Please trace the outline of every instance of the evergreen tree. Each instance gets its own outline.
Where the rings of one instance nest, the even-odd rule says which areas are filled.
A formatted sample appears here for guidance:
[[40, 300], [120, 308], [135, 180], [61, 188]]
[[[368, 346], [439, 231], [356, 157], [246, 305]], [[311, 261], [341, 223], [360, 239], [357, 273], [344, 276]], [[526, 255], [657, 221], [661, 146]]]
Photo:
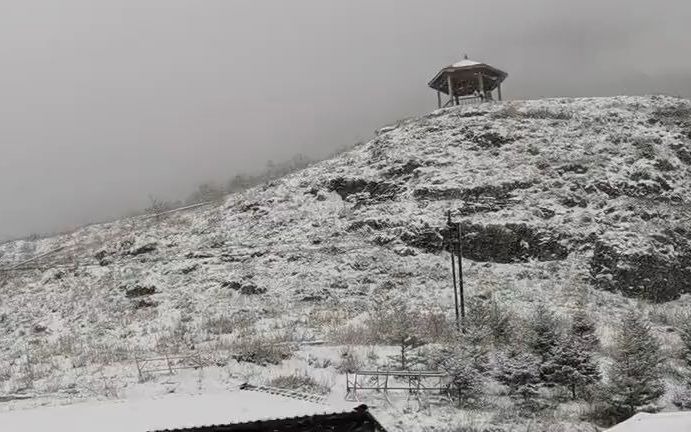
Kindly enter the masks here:
[[586, 312], [583, 307], [579, 307], [574, 313], [572, 317], [571, 332], [578, 342], [591, 350], [594, 350], [598, 348], [600, 342], [596, 334], [596, 327], [594, 322]]
[[691, 314], [687, 313], [679, 317], [681, 322], [681, 324], [678, 329], [683, 344], [682, 353], [682, 357], [686, 364], [687, 368], [684, 374], [684, 387], [678, 390], [674, 395], [672, 401], [678, 408], [685, 410], [691, 409]]
[[477, 394], [480, 385], [482, 381], [482, 376], [477, 367], [476, 351], [460, 344], [446, 347], [437, 353], [437, 357], [435, 363], [436, 368], [443, 370], [451, 377], [451, 386], [454, 390], [460, 406]]
[[687, 366], [687, 367], [691, 368], [691, 314], [685, 314], [681, 317], [682, 323], [679, 329], [679, 333], [683, 344], [683, 352], [682, 354]]
[[664, 392], [664, 385], [662, 381], [659, 365], [662, 360], [660, 353], [659, 343], [651, 332], [649, 324], [635, 311], [630, 311], [624, 318], [615, 340], [616, 348], [613, 357], [613, 363], [609, 372], [609, 383], [606, 389], [606, 395], [614, 411], [624, 417], [628, 417], [632, 415], [639, 409], [655, 402]]
[[531, 350], [545, 362], [552, 356], [553, 352], [559, 341], [559, 323], [554, 313], [543, 304], [539, 304], [536, 308], [529, 325], [528, 344]]
[[548, 382], [565, 386], [570, 390], [574, 399], [577, 397], [576, 389], [596, 383], [600, 378], [600, 373], [597, 365], [593, 358], [593, 353], [589, 344], [583, 341], [578, 335], [571, 333], [560, 341], [560, 344], [556, 347], [550, 360], [542, 366], [541, 370], [542, 374]]
[[470, 312], [466, 322], [470, 325], [487, 332], [495, 345], [504, 345], [510, 342], [512, 334], [511, 317], [494, 299], [484, 300], [477, 298], [472, 298], [469, 302], [469, 308]]
[[536, 396], [539, 388], [540, 379], [539, 369], [540, 359], [533, 355], [525, 353], [509, 353], [509, 355], [499, 357], [499, 367], [496, 376], [497, 380], [508, 387], [511, 395], [520, 396], [524, 402], [528, 401]]

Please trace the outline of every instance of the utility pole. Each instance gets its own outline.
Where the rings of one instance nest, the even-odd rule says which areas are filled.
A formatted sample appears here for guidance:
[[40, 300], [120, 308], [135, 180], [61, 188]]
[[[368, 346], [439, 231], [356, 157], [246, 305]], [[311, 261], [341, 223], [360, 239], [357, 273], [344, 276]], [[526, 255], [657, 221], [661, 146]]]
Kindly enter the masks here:
[[457, 289], [456, 278], [456, 268], [454, 256], [455, 249], [452, 229], [453, 225], [451, 221], [451, 211], [449, 210], [447, 214], [448, 243], [451, 260], [451, 266], [453, 282], [453, 290], [454, 294], [455, 306], [456, 328], [460, 330], [459, 303], [458, 293]]
[[462, 239], [461, 222], [456, 223], [457, 228], [458, 242], [458, 265], [459, 285], [460, 297], [461, 317], [464, 321], [465, 317], [464, 289], [463, 279], [463, 275], [462, 260], [463, 252]]

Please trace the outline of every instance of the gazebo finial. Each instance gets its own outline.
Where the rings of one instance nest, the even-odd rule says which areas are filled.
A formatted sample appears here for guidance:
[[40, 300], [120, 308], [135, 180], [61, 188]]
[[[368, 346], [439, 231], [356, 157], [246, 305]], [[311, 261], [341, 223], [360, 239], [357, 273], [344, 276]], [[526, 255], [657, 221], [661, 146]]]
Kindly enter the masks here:
[[468, 55], [466, 52], [464, 55], [464, 60], [468, 60]]

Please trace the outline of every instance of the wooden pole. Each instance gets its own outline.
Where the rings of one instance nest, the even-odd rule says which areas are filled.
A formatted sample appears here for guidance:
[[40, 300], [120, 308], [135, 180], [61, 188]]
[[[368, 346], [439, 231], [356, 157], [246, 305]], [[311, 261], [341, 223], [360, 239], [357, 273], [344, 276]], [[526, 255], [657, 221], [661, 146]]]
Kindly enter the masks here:
[[478, 73], [479, 88], [479, 92], [483, 100], [487, 97], [486, 96], [484, 88], [484, 81], [482, 73]]
[[457, 221], [458, 246], [458, 265], [459, 285], [460, 297], [461, 319], [464, 320], [465, 318], [464, 293], [463, 277], [462, 262], [463, 251], [462, 244], [462, 240], [461, 223]]
[[441, 108], [442, 106], [441, 98], [441, 94], [438, 90], [437, 93], [437, 98], [438, 104], [438, 108]]
[[502, 101], [501, 84], [502, 83], [499, 83], [497, 88], [498, 92], [498, 100], [501, 101]]
[[447, 74], [447, 80], [448, 92], [450, 99], [452, 102], [452, 104], [455, 104], [454, 95], [453, 83], [452, 78], [450, 74]]
[[449, 209], [447, 216], [448, 216], [447, 225], [449, 232], [448, 236], [449, 240], [449, 247], [451, 258], [451, 264], [453, 283], [453, 287], [455, 306], [455, 313], [456, 323], [457, 329], [460, 329], [459, 302], [456, 279], [456, 270], [454, 254], [455, 250], [452, 228], [451, 217], [451, 212]]

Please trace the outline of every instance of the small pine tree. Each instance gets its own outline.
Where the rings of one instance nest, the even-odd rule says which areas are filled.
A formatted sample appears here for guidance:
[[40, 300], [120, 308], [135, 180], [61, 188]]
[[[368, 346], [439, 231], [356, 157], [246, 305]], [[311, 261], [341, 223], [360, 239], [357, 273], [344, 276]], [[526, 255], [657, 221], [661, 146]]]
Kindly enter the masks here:
[[606, 388], [606, 395], [615, 413], [623, 418], [628, 418], [641, 408], [656, 402], [659, 397], [664, 393], [664, 386], [659, 368], [661, 359], [659, 344], [651, 332], [650, 326], [636, 311], [631, 311], [625, 315], [615, 341], [616, 347], [613, 357], [613, 363], [609, 372], [609, 382]]
[[459, 407], [477, 394], [482, 378], [480, 371], [478, 371], [473, 350], [468, 350], [464, 347], [460, 345], [456, 345], [444, 349], [437, 354], [436, 366], [446, 372], [451, 379], [451, 386], [455, 391], [458, 401]]
[[394, 358], [401, 370], [406, 370], [409, 365], [408, 361], [409, 351], [423, 344], [418, 333], [417, 318], [404, 299], [399, 297], [387, 300], [380, 304], [372, 317], [372, 321], [371, 326], [377, 329], [378, 337], [382, 342], [399, 346], [399, 355]]
[[539, 304], [536, 309], [529, 324], [528, 344], [532, 351], [541, 358], [543, 362], [547, 361], [551, 356], [559, 341], [559, 323], [554, 313], [543, 304]]
[[519, 396], [525, 401], [534, 398], [537, 394], [540, 382], [539, 369], [540, 359], [533, 355], [525, 353], [510, 353], [509, 355], [500, 357], [498, 371], [496, 375], [497, 380], [508, 387], [511, 395]]
[[470, 313], [467, 320], [467, 323], [479, 329], [486, 331], [495, 345], [506, 345], [511, 341], [512, 333], [511, 320], [511, 316], [493, 299], [483, 301], [483, 300], [474, 297], [469, 303], [469, 307]]
[[597, 365], [593, 358], [593, 353], [589, 344], [583, 342], [576, 334], [571, 334], [561, 340], [559, 345], [555, 349], [551, 358], [548, 362], [541, 367], [542, 374], [548, 382], [565, 386], [570, 390], [574, 399], [576, 399], [577, 393], [577, 388], [579, 388], [596, 383], [600, 378], [600, 373]]
[[683, 344], [682, 351], [682, 356], [687, 368], [684, 374], [684, 386], [677, 391], [673, 396], [672, 402], [679, 408], [685, 410], [691, 409], [691, 314], [685, 313], [679, 317], [681, 324], [678, 329]]
[[684, 314], [681, 318], [682, 324], [680, 325], [679, 332], [683, 345], [683, 350], [682, 354], [685, 361], [687, 367], [691, 368], [691, 314]]
[[571, 334], [577, 339], [579, 343], [591, 350], [594, 350], [598, 348], [600, 343], [599, 339], [596, 334], [596, 327], [594, 322], [587, 313], [584, 308], [578, 308], [574, 313], [572, 317]]

